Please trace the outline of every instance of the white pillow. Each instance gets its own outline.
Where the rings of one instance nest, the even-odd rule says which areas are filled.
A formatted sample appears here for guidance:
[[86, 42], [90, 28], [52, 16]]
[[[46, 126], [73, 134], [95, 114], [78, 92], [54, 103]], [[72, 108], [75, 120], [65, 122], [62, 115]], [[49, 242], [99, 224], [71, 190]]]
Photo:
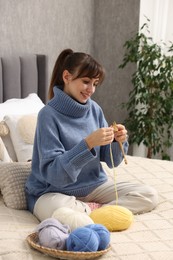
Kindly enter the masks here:
[[12, 162], [11, 158], [10, 157], [4, 144], [0, 136], [0, 163], [3, 162]]
[[[36, 93], [31, 93], [25, 98], [18, 99], [16, 98], [10, 99], [0, 104], [0, 121], [3, 120], [4, 116], [9, 115], [15, 114], [16, 115], [29, 114], [34, 113], [38, 113], [40, 109], [44, 106], [44, 104], [41, 100]], [[12, 144], [12, 139], [11, 141], [10, 135], [8, 135], [2, 138], [6, 148], [11, 158], [12, 158], [14, 162], [17, 158], [14, 148]]]
[[10, 131], [10, 135], [17, 157], [18, 162], [26, 162], [32, 159], [33, 145], [35, 133], [37, 118], [37, 114], [28, 114], [26, 115], [9, 115], [4, 117], [4, 120], [8, 126]]
[[44, 106], [44, 104], [41, 100], [36, 93], [30, 93], [26, 98], [16, 99], [17, 98], [10, 99], [0, 104], [0, 121], [3, 120], [4, 116], [13, 114], [17, 115], [26, 114], [38, 113], [40, 109]]

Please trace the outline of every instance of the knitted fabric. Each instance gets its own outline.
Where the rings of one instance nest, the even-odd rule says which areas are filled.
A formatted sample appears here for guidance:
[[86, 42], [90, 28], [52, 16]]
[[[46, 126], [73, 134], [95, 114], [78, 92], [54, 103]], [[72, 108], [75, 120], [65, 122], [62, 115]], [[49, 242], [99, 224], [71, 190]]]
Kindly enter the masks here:
[[102, 205], [103, 204], [93, 202], [89, 202], [87, 203], [91, 210], [92, 211], [101, 207]]
[[[95, 188], [107, 181], [107, 176], [100, 162], [103, 161], [107, 163], [107, 165], [111, 167], [110, 153], [109, 145], [103, 146], [97, 146], [90, 150], [89, 150], [85, 140], [86, 136], [97, 130], [99, 128], [108, 127], [108, 123], [106, 121], [102, 110], [98, 104], [89, 98], [86, 104], [81, 104], [73, 99], [63, 91], [55, 87], [54, 90], [54, 96], [40, 111], [38, 115], [33, 152], [31, 174], [28, 179], [26, 185], [26, 189], [28, 205], [29, 210], [32, 211], [35, 203], [38, 198], [45, 193], [54, 192], [62, 193], [68, 195], [78, 197], [84, 197], [91, 193]], [[116, 166], [120, 164], [123, 158], [118, 144], [115, 141], [112, 145], [114, 160], [114, 165]], [[127, 153], [128, 145], [125, 141], [123, 144]]]

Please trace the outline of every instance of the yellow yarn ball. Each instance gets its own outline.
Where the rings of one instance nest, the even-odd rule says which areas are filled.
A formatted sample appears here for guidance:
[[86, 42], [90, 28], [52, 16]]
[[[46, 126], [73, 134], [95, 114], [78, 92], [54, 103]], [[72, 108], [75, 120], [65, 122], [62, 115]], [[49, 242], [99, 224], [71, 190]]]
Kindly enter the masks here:
[[90, 217], [94, 222], [95, 223], [104, 225], [108, 230], [112, 232], [115, 231], [119, 231], [127, 229], [131, 224], [133, 220], [133, 215], [131, 211], [124, 207], [116, 205], [108, 205], [97, 209], [91, 212]]

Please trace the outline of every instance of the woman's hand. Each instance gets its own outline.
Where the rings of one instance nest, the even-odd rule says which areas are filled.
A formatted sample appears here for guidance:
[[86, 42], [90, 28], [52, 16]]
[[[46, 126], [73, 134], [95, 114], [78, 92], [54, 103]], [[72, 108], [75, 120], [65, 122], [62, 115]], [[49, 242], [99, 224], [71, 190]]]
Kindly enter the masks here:
[[123, 142], [127, 141], [128, 135], [127, 136], [127, 131], [124, 125], [120, 124], [116, 124], [117, 129], [118, 130], [114, 132], [114, 137], [117, 142]]
[[85, 138], [86, 144], [87, 142], [88, 147], [90, 150], [96, 146], [101, 146], [109, 144], [114, 140], [115, 133], [114, 132], [113, 127], [107, 127], [105, 128], [100, 128], [95, 131]]

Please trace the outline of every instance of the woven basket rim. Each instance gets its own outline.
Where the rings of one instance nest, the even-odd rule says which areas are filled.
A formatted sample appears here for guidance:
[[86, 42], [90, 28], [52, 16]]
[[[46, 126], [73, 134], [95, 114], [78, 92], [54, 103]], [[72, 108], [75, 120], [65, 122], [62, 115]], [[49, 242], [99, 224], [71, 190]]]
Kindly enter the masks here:
[[45, 247], [38, 244], [38, 233], [36, 232], [28, 235], [26, 239], [29, 245], [33, 248], [47, 255], [49, 255], [56, 258], [65, 259], [76, 259], [74, 260], [81, 259], [93, 259], [102, 255], [108, 252], [111, 248], [110, 244], [105, 250], [102, 250], [94, 252], [78, 252], [63, 250], [58, 250], [51, 248]]

